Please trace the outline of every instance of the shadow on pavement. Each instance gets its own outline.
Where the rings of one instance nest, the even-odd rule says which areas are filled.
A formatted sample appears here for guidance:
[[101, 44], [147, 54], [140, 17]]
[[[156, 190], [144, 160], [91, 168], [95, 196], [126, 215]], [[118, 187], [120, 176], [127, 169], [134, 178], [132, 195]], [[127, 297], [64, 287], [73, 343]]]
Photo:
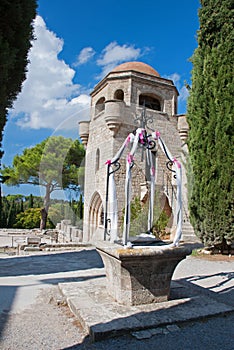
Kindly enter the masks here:
[[101, 258], [94, 248], [93, 250], [85, 250], [74, 252], [59, 253], [53, 254], [39, 255], [19, 257], [16, 257], [8, 259], [0, 259], [0, 277], [18, 276], [25, 275], [30, 275], [49, 274], [63, 272], [67, 272], [79, 270], [84, 270], [92, 268], [102, 268], [103, 264]]
[[[50, 274], [64, 272], [68, 272], [80, 270], [85, 270], [95, 268], [102, 268], [103, 264], [99, 255], [94, 248], [93, 250], [85, 250], [74, 252], [70, 252], [51, 254], [7, 258], [0, 258], [0, 277], [6, 278], [7, 277], [16, 277], [32, 275], [37, 275]], [[19, 286], [0, 285], [0, 338], [2, 335], [6, 324]], [[94, 276], [89, 276], [57, 278], [42, 279], [41, 282], [48, 284], [57, 284], [61, 282], [82, 281], [94, 278]], [[103, 277], [103, 275], [96, 275], [95, 278]]]
[[8, 315], [11, 309], [17, 290], [17, 286], [0, 286], [0, 300], [1, 298], [0, 307], [0, 339], [5, 326], [5, 325], [8, 319]]
[[[6, 259], [0, 259], [0, 277], [49, 274], [97, 268], [102, 268], [103, 264], [99, 255], [94, 248], [93, 250], [85, 250], [81, 251], [42, 255], [21, 257]], [[179, 279], [175, 281], [184, 288], [173, 289], [171, 295], [171, 300], [175, 300], [181, 298], [186, 298], [196, 295], [198, 296], [205, 295], [225, 304], [234, 306], [234, 286], [230, 283], [233, 279], [233, 271], [205, 275], [197, 275]], [[130, 332], [132, 324], [137, 331], [138, 324], [143, 325], [138, 329], [143, 329], [145, 321], [152, 329], [164, 318], [164, 324], [176, 323], [174, 319], [176, 310], [176, 306], [171, 306], [165, 310], [163, 309], [155, 311], [142, 311], [130, 316], [122, 317], [117, 318], [104, 323], [101, 322], [93, 327], [104, 327], [107, 334], [109, 328], [113, 333], [113, 329], [117, 329], [120, 322], [122, 323], [124, 332], [116, 332], [116, 335], [127, 334], [126, 330]], [[17, 286], [0, 286], [0, 298], [7, 296], [0, 318], [0, 337], [3, 331], [17, 291]], [[90, 275], [77, 277], [53, 278], [43, 279], [41, 283], [56, 284], [62, 282], [80, 282], [91, 279], [104, 277], [101, 273], [95, 276]], [[200, 299], [196, 299], [192, 301], [187, 299], [183, 305], [183, 312], [185, 315], [194, 312], [194, 316], [189, 319], [199, 319], [195, 312], [200, 306]], [[85, 348], [96, 349], [100, 348], [94, 344], [89, 344], [91, 338], [87, 337], [82, 343], [66, 348], [66, 350], [85, 349]], [[211, 279], [209, 286], [205, 288], [195, 284], [205, 280]], [[220, 288], [220, 290], [215, 291], [215, 288]], [[95, 340], [102, 340], [100, 331], [100, 339]]]
[[[96, 339], [97, 343], [92, 343], [92, 339], [89, 335], [83, 340], [82, 344], [78, 344], [62, 350], [89, 349], [101, 349], [108, 348], [117, 349], [122, 347], [120, 337], [115, 343], [116, 347], [111, 344], [109, 337], [117, 337], [131, 333], [135, 327], [134, 332], [139, 326], [139, 330], [144, 330], [144, 324], [148, 324], [145, 330], [157, 327], [161, 321], [160, 328], [169, 324], [184, 324], [188, 322], [200, 321], [207, 319], [214, 319], [219, 315], [234, 315], [234, 289], [233, 280], [234, 274], [231, 270], [230, 272], [223, 272], [207, 275], [190, 276], [186, 278], [182, 278], [175, 281], [178, 288], [172, 288], [171, 293], [170, 300], [185, 298], [182, 308], [178, 309], [177, 304], [166, 309], [161, 309], [154, 311], [138, 312], [133, 315], [122, 318], [120, 317], [104, 323], [100, 323], [92, 326], [94, 332], [98, 328], [98, 335]], [[205, 280], [209, 280], [209, 288], [200, 286], [193, 283]], [[131, 349], [135, 349], [136, 344], [132, 337], [127, 341]], [[146, 349], [146, 344], [141, 343], [142, 349]], [[224, 287], [216, 292], [214, 288]], [[122, 330], [118, 326], [122, 322]], [[207, 308], [207, 314], [202, 311]], [[228, 338], [225, 344], [229, 345]], [[208, 310], [212, 306], [213, 311]], [[179, 315], [177, 321], [175, 315]], [[216, 310], [216, 306], [221, 309]], [[214, 332], [211, 328], [210, 333]], [[225, 304], [227, 307], [225, 312]], [[200, 315], [198, 310], [200, 307]], [[208, 298], [211, 298], [210, 303]], [[223, 303], [224, 308], [221, 307]], [[176, 342], [174, 345], [177, 346]]]
[[[218, 301], [229, 305], [234, 306], [234, 274], [233, 270], [228, 272], [221, 272], [213, 274], [206, 275], [202, 275], [190, 276], [179, 280], [179, 282], [188, 288], [191, 288], [198, 293], [202, 293], [216, 299]], [[199, 283], [203, 282], [207, 283], [207, 287], [200, 287]], [[197, 283], [199, 284], [194, 284], [194, 282]]]

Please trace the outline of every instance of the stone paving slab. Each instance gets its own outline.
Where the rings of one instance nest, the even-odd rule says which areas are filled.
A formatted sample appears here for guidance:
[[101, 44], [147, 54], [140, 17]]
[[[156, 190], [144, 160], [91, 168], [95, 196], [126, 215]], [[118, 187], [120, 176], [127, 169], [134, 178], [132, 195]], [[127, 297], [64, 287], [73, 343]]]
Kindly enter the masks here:
[[[143, 330], [149, 330], [149, 332], [157, 332], [157, 328], [164, 326], [178, 324], [184, 322], [201, 319], [234, 311], [234, 306], [226, 304], [215, 299], [216, 297], [208, 295], [206, 290], [202, 293], [192, 286], [187, 287], [178, 281], [172, 281], [171, 288], [171, 300], [166, 302], [132, 306], [128, 306], [120, 304], [113, 300], [106, 291], [106, 277], [100, 277], [100, 269], [97, 271], [93, 271], [93, 278], [89, 280], [82, 280], [77, 282], [63, 283], [59, 283], [59, 287], [67, 302], [70, 308], [79, 320], [84, 328], [88, 331], [92, 340], [97, 341], [108, 337], [120, 335]], [[97, 273], [97, 278], [94, 277]]]

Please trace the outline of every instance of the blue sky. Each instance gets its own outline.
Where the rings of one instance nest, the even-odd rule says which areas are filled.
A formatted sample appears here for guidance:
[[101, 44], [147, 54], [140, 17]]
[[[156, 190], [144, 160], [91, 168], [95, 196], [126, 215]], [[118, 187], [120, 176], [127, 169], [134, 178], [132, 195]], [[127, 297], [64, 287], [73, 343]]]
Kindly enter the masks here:
[[[28, 67], [28, 74], [22, 90], [14, 104], [14, 108], [9, 111], [9, 117], [4, 132], [3, 146], [5, 153], [2, 164], [11, 165], [14, 156], [21, 153], [26, 147], [30, 147], [40, 142], [51, 135], [62, 135], [74, 138], [78, 137], [78, 121], [87, 118], [90, 100], [89, 93], [98, 82], [112, 69], [119, 64], [128, 61], [141, 61], [150, 65], [158, 71], [161, 76], [173, 79], [180, 93], [178, 112], [182, 113], [186, 112], [186, 100], [188, 93], [184, 85], [184, 81], [190, 82], [192, 66], [189, 59], [197, 45], [196, 38], [196, 33], [199, 27], [198, 16], [199, 0], [151, 0], [139, 1], [135, 0], [123, 1], [104, 0], [96, 1], [64, 0], [38, 0], [37, 16], [34, 26], [36, 40], [29, 54], [30, 63]], [[15, 193], [41, 195], [38, 188], [24, 185], [19, 187], [9, 187], [3, 186], [3, 195]]]

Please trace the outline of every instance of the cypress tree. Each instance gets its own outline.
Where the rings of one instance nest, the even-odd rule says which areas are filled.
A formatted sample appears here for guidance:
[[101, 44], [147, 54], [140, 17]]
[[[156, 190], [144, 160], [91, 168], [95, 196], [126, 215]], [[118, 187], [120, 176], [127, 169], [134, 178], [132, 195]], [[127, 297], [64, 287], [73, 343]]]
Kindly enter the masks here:
[[82, 194], [80, 194], [78, 202], [78, 207], [77, 211], [78, 213], [78, 217], [79, 219], [83, 219], [83, 198]]
[[28, 61], [28, 52], [31, 46], [31, 41], [33, 37], [33, 29], [32, 22], [36, 15], [37, 4], [36, 0], [16, 0], [12, 1], [6, 0], [1, 0], [0, 5], [0, 15], [1, 19], [0, 24], [0, 100], [0, 160], [3, 153], [1, 149], [2, 134], [6, 121], [8, 108], [11, 108], [14, 101], [21, 90], [22, 84], [26, 77], [26, 73]]
[[16, 208], [16, 204], [14, 198], [11, 202], [11, 203], [8, 214], [7, 221], [7, 228], [12, 228], [15, 222], [16, 216], [16, 212], [17, 212]]
[[31, 208], [35, 207], [34, 206], [34, 202], [32, 193], [31, 195], [30, 193], [28, 207]]
[[[33, 38], [33, 29], [32, 22], [36, 15], [37, 1], [35, 0], [16, 0], [12, 1], [6, 0], [1, 0], [0, 5], [0, 88], [0, 169], [1, 167], [1, 159], [3, 155], [2, 144], [3, 132], [7, 118], [8, 109], [12, 107], [14, 101], [21, 90], [22, 84], [26, 77], [26, 73], [28, 61], [28, 52], [31, 46], [31, 41]], [[0, 178], [0, 225], [2, 225], [2, 205], [1, 182], [3, 182], [4, 178]]]
[[21, 197], [20, 204], [20, 212], [23, 212], [24, 210], [24, 203], [22, 198]]
[[0, 228], [6, 228], [7, 226], [7, 218], [10, 206], [10, 205], [6, 197], [3, 197], [2, 200], [2, 206], [1, 217]]
[[234, 240], [233, 209], [234, 188], [233, 179], [233, 139], [234, 83], [233, 78], [234, 50], [234, 0], [201, 0], [201, 7], [199, 11], [200, 28], [198, 32], [198, 45], [192, 57], [193, 68], [192, 73], [192, 86], [188, 102], [187, 116], [190, 129], [188, 144], [193, 175], [190, 185], [192, 189], [189, 200], [191, 219], [196, 233], [206, 245], [229, 244]]

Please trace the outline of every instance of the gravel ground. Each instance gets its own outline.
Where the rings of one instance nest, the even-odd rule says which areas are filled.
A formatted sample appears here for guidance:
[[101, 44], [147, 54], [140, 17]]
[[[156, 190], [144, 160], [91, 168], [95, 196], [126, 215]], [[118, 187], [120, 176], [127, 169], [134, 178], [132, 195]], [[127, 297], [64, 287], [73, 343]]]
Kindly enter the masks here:
[[91, 343], [75, 318], [65, 305], [57, 305], [55, 298], [57, 298], [57, 291], [55, 287], [49, 291], [46, 295], [40, 296], [33, 309], [25, 310], [23, 313], [13, 314], [8, 318], [0, 343], [0, 349], [5, 350], [19, 350], [23, 349], [38, 350], [66, 350], [64, 349], [79, 350], [87, 349], [94, 350], [111, 350], [124, 349], [145, 350], [156, 349], [179, 350], [189, 349], [198, 350], [233, 350], [233, 334], [234, 314], [225, 315], [198, 322], [189, 323], [172, 329], [169, 327], [160, 328], [158, 334], [147, 340], [147, 332], [139, 332], [139, 333], [121, 337], [109, 339], [95, 343]]
[[234, 313], [201, 321], [186, 324], [170, 329], [170, 326], [159, 329], [159, 333], [147, 340], [147, 332], [138, 332], [138, 334], [109, 339], [95, 343], [90, 343], [86, 333], [82, 329], [76, 319], [67, 307], [62, 302], [59, 306], [57, 301], [62, 299], [58, 293], [57, 286], [46, 291], [43, 291], [33, 308], [24, 311], [20, 313], [10, 315], [6, 322], [0, 343], [0, 349], [5, 350], [19, 350], [23, 349], [38, 350], [63, 350], [67, 349], [76, 350], [83, 350], [87, 349], [94, 350], [109, 350], [121, 349], [148, 350], [153, 349], [182, 350], [186, 349], [201, 350], [233, 350], [234, 338], [233, 326], [234, 322]]
[[43, 290], [32, 307], [17, 313], [7, 315], [3, 312], [0, 318], [0, 329], [3, 329], [0, 342], [0, 349], [5, 350], [19, 350], [23, 349], [38, 350], [54, 350], [63, 349], [81, 343], [86, 335], [78, 322], [67, 306], [63, 303], [57, 287], [56, 286], [48, 289]]

